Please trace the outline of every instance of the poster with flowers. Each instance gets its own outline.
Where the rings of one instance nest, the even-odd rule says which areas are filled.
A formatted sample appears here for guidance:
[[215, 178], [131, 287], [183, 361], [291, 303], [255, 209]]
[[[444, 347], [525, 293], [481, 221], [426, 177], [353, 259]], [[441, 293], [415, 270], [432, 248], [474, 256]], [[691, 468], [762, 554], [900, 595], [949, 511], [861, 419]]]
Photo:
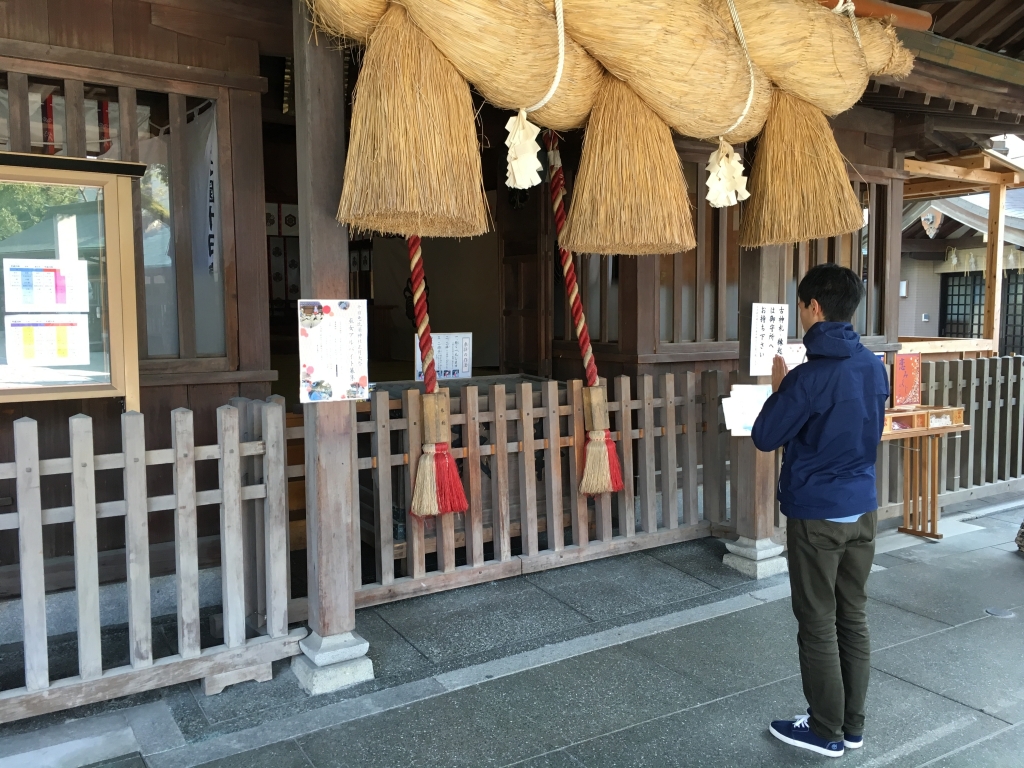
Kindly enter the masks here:
[[300, 300], [298, 305], [300, 374], [300, 403], [364, 400], [369, 399], [368, 364], [367, 305], [365, 300]]

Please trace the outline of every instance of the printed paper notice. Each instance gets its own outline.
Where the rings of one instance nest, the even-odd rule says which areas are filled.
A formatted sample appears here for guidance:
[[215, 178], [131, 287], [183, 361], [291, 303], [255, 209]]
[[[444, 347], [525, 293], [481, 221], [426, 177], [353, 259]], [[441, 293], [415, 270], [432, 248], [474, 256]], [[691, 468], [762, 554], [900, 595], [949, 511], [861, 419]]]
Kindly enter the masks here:
[[54, 314], [34, 314], [30, 315], [5, 315], [5, 331], [7, 364], [16, 367], [88, 366], [90, 362], [88, 315]]
[[368, 381], [367, 305], [365, 300], [307, 300], [298, 302], [300, 371], [301, 375], [300, 403], [309, 403], [325, 401], [367, 400], [369, 396]]
[[3, 263], [5, 298], [5, 312], [10, 313], [28, 312], [69, 313], [89, 313], [88, 265], [86, 261], [27, 259], [5, 259]]
[[750, 357], [750, 376], [771, 376], [774, 356], [784, 354], [788, 333], [788, 304], [769, 304], [753, 303]]
[[782, 353], [788, 368], [790, 370], [806, 362], [806, 347], [802, 344], [787, 344], [783, 349]]
[[[436, 373], [438, 380], [449, 379], [472, 378], [472, 332], [448, 333], [431, 334]], [[415, 377], [417, 381], [424, 381], [418, 336], [414, 334], [414, 345]]]
[[723, 412], [726, 422], [726, 427], [734, 437], [750, 437], [753, 425], [767, 400], [772, 394], [772, 387], [768, 385], [734, 385], [731, 390], [730, 397], [722, 399]]

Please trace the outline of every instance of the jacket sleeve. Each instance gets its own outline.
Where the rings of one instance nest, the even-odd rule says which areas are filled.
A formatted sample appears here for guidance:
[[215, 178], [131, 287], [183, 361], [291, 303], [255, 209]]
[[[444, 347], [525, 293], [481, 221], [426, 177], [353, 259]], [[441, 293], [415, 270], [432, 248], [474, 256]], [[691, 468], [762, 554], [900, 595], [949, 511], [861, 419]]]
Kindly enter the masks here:
[[809, 419], [810, 413], [810, 405], [804, 389], [798, 382], [797, 377], [787, 376], [777, 393], [773, 394], [766, 402], [753, 427], [752, 438], [755, 445], [761, 452], [771, 452], [785, 445], [796, 436]]

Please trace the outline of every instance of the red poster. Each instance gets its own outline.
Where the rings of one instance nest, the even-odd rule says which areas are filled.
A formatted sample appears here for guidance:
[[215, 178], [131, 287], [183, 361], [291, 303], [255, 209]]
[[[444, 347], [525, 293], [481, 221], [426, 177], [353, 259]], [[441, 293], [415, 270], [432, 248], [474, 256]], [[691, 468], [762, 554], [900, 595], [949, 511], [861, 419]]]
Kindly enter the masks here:
[[899, 354], [895, 355], [893, 371], [893, 406], [921, 405], [921, 354]]

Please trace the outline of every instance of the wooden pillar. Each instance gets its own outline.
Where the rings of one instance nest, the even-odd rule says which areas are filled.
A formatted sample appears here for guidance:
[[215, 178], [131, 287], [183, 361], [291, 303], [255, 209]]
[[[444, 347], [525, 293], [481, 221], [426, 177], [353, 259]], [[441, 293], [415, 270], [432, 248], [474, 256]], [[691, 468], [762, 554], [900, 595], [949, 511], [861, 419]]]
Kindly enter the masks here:
[[[732, 477], [737, 486], [735, 520], [738, 542], [726, 544], [730, 552], [723, 561], [750, 577], [763, 578], [786, 571], [786, 562], [780, 555], [783, 548], [770, 540], [774, 530], [775, 484], [775, 453], [758, 452], [750, 437], [733, 438], [733, 458]], [[742, 249], [740, 253], [739, 288], [739, 334], [740, 340], [738, 380], [740, 384], [771, 384], [771, 377], [754, 377], [749, 370], [753, 303], [785, 303], [779, 276], [786, 259], [786, 246], [770, 246], [757, 249]]]
[[985, 286], [984, 338], [994, 341], [993, 355], [998, 355], [1001, 329], [1002, 267], [1004, 245], [1006, 186], [1002, 184], [990, 186]]
[[[314, 403], [305, 406], [306, 494], [308, 585], [308, 620], [312, 634], [301, 643], [303, 653], [292, 666], [303, 687], [311, 693], [327, 692], [373, 677], [372, 665], [365, 656], [367, 643], [355, 633], [355, 590], [359, 587], [358, 482], [354, 403]], [[345, 53], [329, 43], [325, 35], [313, 36], [306, 0], [293, 0], [293, 28], [300, 237], [301, 290], [303, 298], [343, 299], [348, 297], [348, 231], [335, 220], [346, 158]]]

